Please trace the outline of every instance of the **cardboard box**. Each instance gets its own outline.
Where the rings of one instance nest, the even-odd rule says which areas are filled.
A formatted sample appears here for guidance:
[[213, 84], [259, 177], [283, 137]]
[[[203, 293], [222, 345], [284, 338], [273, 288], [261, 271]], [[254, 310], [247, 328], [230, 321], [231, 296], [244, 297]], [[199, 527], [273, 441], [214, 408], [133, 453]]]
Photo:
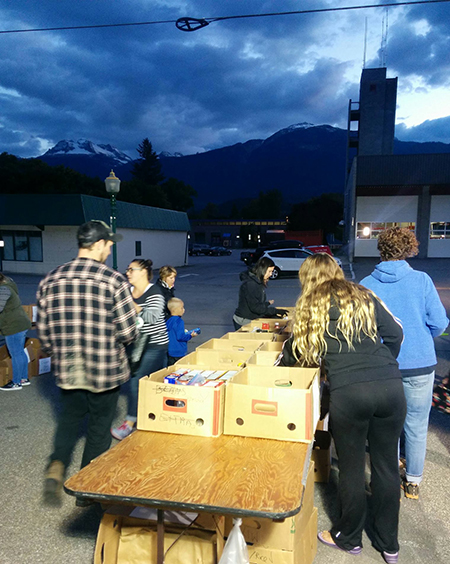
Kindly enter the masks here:
[[225, 407], [224, 434], [304, 442], [308, 443], [312, 441], [319, 416], [319, 368], [258, 366], [249, 364], [234, 377], [227, 387]]
[[331, 434], [327, 431], [318, 430], [315, 434], [315, 438], [311, 455], [311, 458], [314, 462], [315, 466], [315, 470], [314, 474], [315, 478], [315, 482], [328, 482], [331, 468]]
[[7, 348], [6, 345], [0, 346], [0, 386], [4, 386], [10, 381], [12, 380], [12, 361]]
[[33, 304], [29, 305], [22, 305], [23, 308], [27, 314], [33, 326], [36, 324], [37, 316], [37, 306], [36, 304]]
[[264, 342], [263, 340], [246, 340], [242, 339], [238, 341], [225, 339], [212, 339], [207, 341], [195, 349], [198, 351], [201, 350], [225, 350], [239, 352], [247, 352], [251, 353], [259, 349]]
[[[173, 365], [140, 379], [139, 384], [137, 429], [144, 430], [199, 436], [212, 437], [221, 435], [223, 431], [225, 384], [217, 388], [198, 386], [188, 386], [164, 383], [164, 377], [174, 371]], [[187, 365], [185, 367], [191, 369], [195, 367]], [[198, 369], [205, 369], [205, 366], [199, 366]], [[177, 366], [176, 368], [184, 367], [184, 365]]]
[[315, 507], [306, 527], [296, 539], [293, 550], [286, 550], [264, 547], [257, 545], [248, 546], [249, 560], [250, 564], [259, 564], [263, 563], [278, 564], [312, 564], [315, 558], [317, 551], [317, 520], [318, 512]]
[[[105, 513], [101, 521], [97, 537], [94, 559], [94, 564], [147, 564], [151, 562], [156, 562], [157, 548], [157, 540], [156, 529], [154, 521], [150, 521]], [[216, 552], [215, 543], [215, 533], [194, 529], [190, 529], [177, 540], [183, 529], [179, 527], [167, 525], [164, 537], [164, 549], [166, 550], [176, 541], [165, 557], [165, 564], [183, 564], [187, 562], [207, 564], [214, 564]]]
[[241, 367], [245, 365], [252, 353], [251, 351], [246, 351], [242, 352], [230, 350], [221, 350], [197, 349], [193, 352], [180, 359], [175, 366], [178, 367], [182, 365], [187, 366], [191, 365], [214, 369], [220, 369], [222, 368], [232, 370], [240, 369]]
[[327, 413], [324, 418], [320, 419], [319, 420], [316, 428], [316, 432], [317, 430], [324, 431], [328, 431], [329, 427], [329, 413]]
[[285, 342], [281, 341], [272, 342], [274, 341], [270, 342], [264, 342], [261, 346], [259, 350], [260, 351], [281, 352], [283, 348], [284, 343]]
[[261, 329], [265, 328], [272, 332], [280, 332], [286, 330], [290, 331], [291, 322], [289, 319], [275, 318], [261, 318], [256, 320], [250, 321], [252, 322], [248, 325], [252, 328], [257, 328]]
[[[256, 351], [248, 360], [247, 365], [253, 364], [258, 365], [270, 366], [274, 366], [275, 362], [279, 356], [281, 352], [273, 351]], [[277, 342], [273, 344], [278, 344]]]
[[249, 332], [243, 336], [242, 332], [237, 331], [235, 332], [231, 332], [227, 333], [220, 338], [224, 340], [245, 341], [252, 340], [264, 342], [272, 341], [275, 334], [267, 332]]
[[[42, 351], [41, 347], [41, 343], [39, 339], [35, 338], [30, 338], [26, 340], [25, 345], [29, 355], [30, 361], [32, 365], [32, 376], [35, 376], [50, 372], [51, 370], [51, 358]], [[29, 373], [30, 371], [30, 365], [29, 366]]]
[[[310, 462], [302, 500], [302, 504], [300, 512], [293, 516], [285, 519], [283, 522], [275, 522], [269, 519], [246, 517], [242, 518], [241, 530], [248, 545], [252, 545], [271, 549], [293, 551], [298, 541], [298, 537], [302, 535], [307, 527], [314, 510], [314, 463]], [[226, 517], [225, 522], [225, 535], [228, 536], [233, 525], [231, 517]], [[249, 552], [251, 552], [251, 547], [249, 546]]]

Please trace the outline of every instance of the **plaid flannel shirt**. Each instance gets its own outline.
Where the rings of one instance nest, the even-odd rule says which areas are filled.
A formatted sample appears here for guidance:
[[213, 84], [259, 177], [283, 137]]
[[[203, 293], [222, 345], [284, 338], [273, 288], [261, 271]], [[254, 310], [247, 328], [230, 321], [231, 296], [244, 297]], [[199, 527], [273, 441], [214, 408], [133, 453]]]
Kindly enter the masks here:
[[38, 316], [37, 321], [37, 329], [43, 350], [52, 355], [52, 368], [59, 387], [66, 389], [84, 389], [94, 392], [100, 392], [117, 387], [129, 379], [130, 373], [124, 346], [134, 340], [137, 334], [135, 309], [128, 282], [123, 275], [97, 261], [87, 258], [77, 258], [51, 271], [39, 284], [37, 295]]

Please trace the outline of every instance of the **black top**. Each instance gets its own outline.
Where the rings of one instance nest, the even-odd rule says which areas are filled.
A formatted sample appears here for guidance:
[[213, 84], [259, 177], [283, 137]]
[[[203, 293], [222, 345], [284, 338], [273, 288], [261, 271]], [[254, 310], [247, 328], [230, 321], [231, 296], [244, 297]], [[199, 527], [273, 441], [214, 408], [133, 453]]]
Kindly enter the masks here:
[[168, 302], [171, 298], [175, 297], [175, 289], [174, 287], [170, 288], [169, 287], [165, 282], [160, 279], [158, 279], [156, 283], [158, 285], [165, 300], [165, 320], [167, 321], [171, 314], [167, 306]]
[[251, 271], [245, 271], [240, 274], [240, 278], [242, 282], [239, 293], [239, 301], [238, 306], [235, 311], [236, 316], [251, 320], [263, 317], [270, 317], [275, 316], [277, 312], [276, 308], [270, 305], [266, 298], [265, 286]]
[[[325, 338], [327, 345], [327, 351], [324, 357], [324, 366], [330, 385], [330, 391], [339, 387], [358, 382], [398, 378], [402, 378], [395, 359], [398, 355], [403, 338], [403, 332], [401, 327], [377, 299], [373, 297], [377, 326], [377, 338], [375, 342], [365, 335], [361, 333], [361, 342], [353, 341], [353, 350], [349, 348], [342, 334], [335, 331], [340, 312], [336, 306], [330, 307], [330, 315], [329, 332], [333, 335], [337, 335], [337, 339], [330, 336], [327, 331]], [[292, 351], [293, 335], [286, 342], [283, 350], [283, 354], [279, 362], [279, 366], [292, 366], [296, 361]]]

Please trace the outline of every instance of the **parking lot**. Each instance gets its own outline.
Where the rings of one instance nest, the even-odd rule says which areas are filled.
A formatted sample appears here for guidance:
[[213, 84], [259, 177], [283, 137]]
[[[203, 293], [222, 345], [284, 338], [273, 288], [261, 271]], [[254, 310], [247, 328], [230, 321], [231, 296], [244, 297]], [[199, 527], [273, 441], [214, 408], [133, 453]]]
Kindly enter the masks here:
[[[50, 452], [55, 424], [54, 419], [58, 393], [52, 377], [48, 374], [37, 378], [19, 393], [0, 394], [0, 407], [2, 430], [2, 477], [0, 488], [2, 503], [0, 511], [0, 563], [10, 564], [91, 564], [100, 515], [96, 508], [76, 509], [73, 497], [66, 496], [62, 507], [58, 509], [43, 507], [41, 503], [42, 480], [47, 457]], [[415, 564], [448, 562], [448, 540], [450, 532], [450, 505], [447, 498], [448, 471], [450, 467], [450, 416], [432, 411], [425, 474], [419, 502], [403, 498], [401, 505], [400, 536], [400, 562]], [[208, 256], [190, 257], [188, 266], [180, 268], [176, 284], [176, 296], [184, 300], [186, 306], [185, 323], [187, 328], [201, 327], [202, 333], [190, 342], [190, 350], [209, 339], [233, 330], [232, 317], [237, 301], [240, 282], [239, 275], [246, 267], [239, 259], [240, 250], [233, 250], [231, 256]], [[316, 485], [315, 504], [319, 509], [319, 529], [326, 529], [337, 512], [336, 497], [337, 470], [335, 460], [330, 483]], [[450, 312], [450, 259], [415, 260], [410, 262], [414, 268], [427, 271], [433, 278], [446, 308]], [[298, 279], [292, 276], [268, 282], [267, 297], [275, 300], [275, 306], [293, 306], [299, 293]], [[443, 336], [435, 340], [438, 357], [437, 378], [443, 377], [450, 370], [450, 336]], [[34, 303], [36, 290], [40, 277], [20, 275], [14, 277], [19, 286], [23, 303]], [[356, 557], [319, 545], [315, 564], [351, 562]], [[356, 282], [371, 272], [376, 259], [365, 259], [355, 262], [352, 269], [344, 263], [344, 270], [350, 278], [353, 270]], [[382, 558], [371, 546], [365, 536], [363, 554], [357, 558], [361, 564], [382, 562]], [[75, 473], [80, 465], [82, 439], [76, 450], [69, 474]], [[121, 396], [116, 421], [121, 422], [125, 414], [125, 399]], [[170, 479], [183, 479], [172, 475]]]

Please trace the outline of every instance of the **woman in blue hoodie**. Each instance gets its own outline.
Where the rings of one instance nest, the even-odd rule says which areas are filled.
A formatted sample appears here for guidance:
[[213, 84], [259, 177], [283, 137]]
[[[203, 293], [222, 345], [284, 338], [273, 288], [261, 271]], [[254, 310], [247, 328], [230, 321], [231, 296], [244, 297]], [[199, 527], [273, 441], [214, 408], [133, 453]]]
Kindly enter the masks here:
[[418, 242], [413, 232], [405, 228], [393, 227], [381, 233], [378, 239], [378, 248], [382, 262], [377, 265], [372, 273], [361, 281], [361, 285], [370, 289], [381, 298], [390, 310], [403, 324], [404, 338], [398, 360], [403, 382], [407, 406], [407, 413], [404, 425], [404, 443], [402, 447], [406, 462], [406, 470], [403, 485], [406, 497], [417, 500], [419, 496], [419, 485], [422, 480], [425, 458], [429, 415], [431, 407], [435, 372], [437, 362], [433, 338], [442, 334], [449, 322], [446, 312], [431, 278], [426, 273], [414, 270], [404, 259], [418, 255]]

